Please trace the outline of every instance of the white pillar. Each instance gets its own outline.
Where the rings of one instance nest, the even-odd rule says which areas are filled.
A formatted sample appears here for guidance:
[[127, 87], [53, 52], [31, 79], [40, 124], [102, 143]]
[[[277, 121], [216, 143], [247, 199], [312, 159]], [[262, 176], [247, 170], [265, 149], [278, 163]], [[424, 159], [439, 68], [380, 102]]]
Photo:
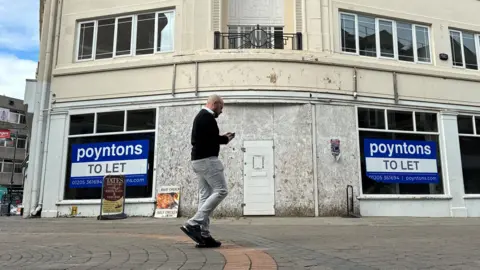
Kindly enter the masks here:
[[457, 114], [452, 112], [443, 112], [440, 114], [441, 138], [441, 148], [443, 152], [442, 157], [442, 165], [444, 189], [446, 194], [452, 196], [450, 207], [450, 212], [452, 217], [467, 217], [467, 210], [464, 199], [465, 192], [464, 187], [462, 167], [457, 120]]

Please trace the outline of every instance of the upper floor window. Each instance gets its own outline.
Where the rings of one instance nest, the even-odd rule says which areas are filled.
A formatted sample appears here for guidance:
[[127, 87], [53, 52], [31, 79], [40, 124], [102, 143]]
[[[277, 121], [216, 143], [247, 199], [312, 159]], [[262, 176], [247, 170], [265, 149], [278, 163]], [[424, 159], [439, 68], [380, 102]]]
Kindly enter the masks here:
[[478, 62], [479, 62], [478, 58], [480, 54], [479, 49], [480, 35], [470, 32], [454, 30], [450, 30], [450, 38], [452, 54], [453, 66], [462, 68], [478, 70], [479, 67]]
[[162, 12], [156, 12], [126, 16], [109, 18], [79, 23], [77, 42], [77, 61], [106, 59], [110, 58], [151, 54], [162, 52], [172, 52], [174, 47], [174, 11], [164, 11]]
[[420, 63], [431, 63], [430, 34], [430, 30], [428, 26], [420, 25], [402, 21], [398, 21], [363, 15], [340, 12], [341, 38], [341, 48], [342, 52], [365, 56]]

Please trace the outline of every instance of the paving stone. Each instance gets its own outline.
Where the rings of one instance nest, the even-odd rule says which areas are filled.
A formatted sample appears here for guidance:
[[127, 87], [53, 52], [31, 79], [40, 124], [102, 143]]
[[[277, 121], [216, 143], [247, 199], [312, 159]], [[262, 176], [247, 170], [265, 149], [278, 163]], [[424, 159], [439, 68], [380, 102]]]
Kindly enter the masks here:
[[116, 221], [98, 221], [94, 219], [26, 219], [11, 217], [1, 217], [0, 222], [0, 269], [194, 269], [256, 269], [353, 269], [357, 270], [386, 269], [480, 269], [480, 263], [478, 258], [480, 237], [478, 233], [480, 219], [375, 218], [350, 219], [332, 218], [269, 218], [212, 220], [211, 232], [225, 244], [219, 249], [196, 249], [193, 244], [178, 228], [184, 219], [165, 220], [148, 218], [132, 218]]

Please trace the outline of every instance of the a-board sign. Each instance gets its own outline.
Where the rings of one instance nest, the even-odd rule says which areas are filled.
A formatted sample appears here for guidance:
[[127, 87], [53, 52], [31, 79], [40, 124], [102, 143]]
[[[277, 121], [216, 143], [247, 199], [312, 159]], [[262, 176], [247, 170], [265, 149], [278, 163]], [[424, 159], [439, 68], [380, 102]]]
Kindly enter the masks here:
[[157, 202], [156, 203], [156, 207], [154, 217], [157, 218], [177, 218], [178, 214], [180, 198], [180, 186], [161, 186], [157, 194], [156, 198]]
[[366, 166], [366, 176], [377, 182], [390, 183], [408, 183], [412, 184], [439, 183], [439, 178], [437, 160], [437, 144], [433, 141], [392, 140], [364, 139], [364, 151]]
[[122, 219], [126, 218], [125, 211], [126, 180], [124, 175], [108, 175], [103, 178], [101, 197], [100, 212], [98, 219]]

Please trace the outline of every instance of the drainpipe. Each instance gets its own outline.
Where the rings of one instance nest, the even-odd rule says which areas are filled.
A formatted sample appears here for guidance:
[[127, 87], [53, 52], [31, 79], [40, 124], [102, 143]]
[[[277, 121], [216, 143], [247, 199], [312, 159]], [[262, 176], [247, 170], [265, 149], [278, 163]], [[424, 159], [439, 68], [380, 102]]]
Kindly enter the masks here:
[[315, 217], [319, 217], [319, 206], [318, 187], [317, 156], [317, 146], [316, 113], [316, 105], [310, 102], [311, 106], [312, 126], [312, 149], [313, 171], [314, 194], [315, 210]]
[[[35, 210], [35, 214], [37, 214], [37, 211], [41, 210], [43, 206], [44, 193], [46, 178], [46, 168], [48, 149], [48, 144], [50, 132], [51, 114], [52, 106], [51, 108], [52, 102], [52, 96], [50, 92], [48, 100], [47, 118], [47, 121], [44, 147], [43, 150], [42, 175], [40, 182], [40, 191], [39, 200], [37, 204], [39, 206]], [[55, 59], [55, 66], [56, 66], [58, 59], [57, 60], [58, 54], [58, 48], [60, 32], [61, 20], [61, 15], [63, 10], [63, 6], [64, 0], [58, 0], [58, 5], [56, 5], [60, 7], [60, 12], [57, 12], [56, 21], [56, 25], [54, 42], [54, 50], [52, 59], [52, 63]]]
[[44, 120], [46, 107], [50, 107], [47, 103], [50, 99], [50, 88], [53, 58], [52, 49], [54, 45], [54, 31], [56, 23], [56, 18], [58, 3], [54, 0], [50, 0], [49, 16], [47, 40], [45, 53], [43, 74], [40, 81], [37, 86], [41, 87], [40, 89], [41, 97], [36, 107], [35, 113], [38, 114], [35, 132], [34, 136], [38, 137], [34, 146], [34, 159], [32, 163], [34, 164], [34, 170], [32, 174], [33, 185], [32, 192], [32, 206], [31, 216], [36, 216], [41, 209], [41, 207], [38, 203], [40, 198], [39, 190], [41, 184], [42, 176], [41, 168], [44, 161], [43, 155], [41, 155], [42, 145], [46, 145], [45, 136], [45, 125]]

